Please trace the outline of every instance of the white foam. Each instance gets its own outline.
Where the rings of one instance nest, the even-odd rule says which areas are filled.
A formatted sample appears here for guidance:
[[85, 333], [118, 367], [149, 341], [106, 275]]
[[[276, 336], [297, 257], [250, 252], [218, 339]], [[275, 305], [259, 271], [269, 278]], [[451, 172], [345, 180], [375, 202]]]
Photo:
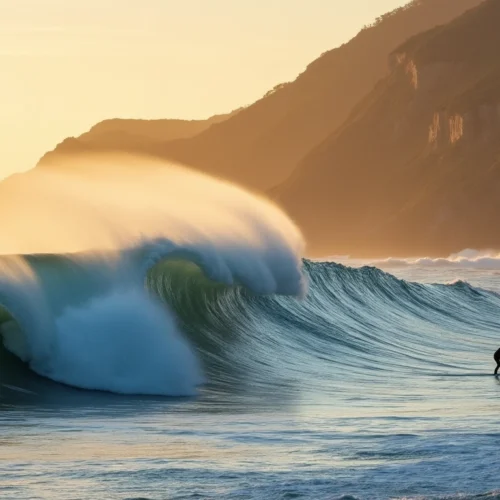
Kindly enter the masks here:
[[79, 308], [68, 308], [56, 322], [56, 339], [54, 352], [49, 365], [42, 374], [70, 385], [88, 389], [99, 389], [118, 393], [167, 395], [175, 396], [195, 394], [197, 386], [203, 382], [200, 366], [194, 352], [179, 332], [171, 315], [143, 290], [132, 289], [114, 292], [108, 296], [92, 298], [90, 302]]
[[303, 294], [306, 286], [302, 272], [301, 256], [304, 245], [299, 231], [281, 211], [270, 203], [227, 183], [177, 167], [134, 157], [101, 160], [91, 156], [67, 173], [42, 172], [25, 181], [21, 175], [10, 186], [9, 197], [2, 198], [3, 236], [0, 252], [18, 253], [82, 251], [72, 256], [66, 255], [64, 262], [74, 264], [75, 271], [57, 274], [60, 263], [56, 257], [49, 265], [49, 278], [42, 276], [34, 259], [0, 257], [0, 302], [16, 321], [5, 322], [1, 332], [6, 346], [40, 374], [77, 387], [138, 394], [193, 395], [203, 378], [195, 351], [177, 328], [175, 317], [144, 290], [145, 272], [160, 260], [170, 257], [181, 257], [196, 262], [211, 279], [228, 284], [242, 284], [259, 293]]
[[455, 268], [472, 269], [493, 270], [500, 269], [500, 253], [490, 250], [479, 250], [467, 249], [444, 258], [432, 258], [428, 257], [412, 258], [396, 258], [390, 257], [386, 259], [370, 262], [371, 265], [382, 268], [421, 267], [442, 268], [451, 267]]

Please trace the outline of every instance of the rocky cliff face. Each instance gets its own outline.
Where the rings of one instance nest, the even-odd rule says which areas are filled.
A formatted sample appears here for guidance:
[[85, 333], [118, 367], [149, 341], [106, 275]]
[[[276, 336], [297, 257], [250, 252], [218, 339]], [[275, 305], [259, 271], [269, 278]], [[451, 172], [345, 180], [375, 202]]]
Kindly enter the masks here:
[[373, 25], [365, 27], [356, 37], [342, 47], [327, 52], [310, 64], [304, 72], [293, 82], [278, 85], [259, 101], [226, 120], [196, 134], [174, 137], [167, 132], [161, 141], [151, 141], [143, 123], [143, 131], [139, 133], [136, 126], [134, 133], [126, 135], [100, 134], [97, 126], [90, 135], [61, 145], [49, 159], [55, 159], [59, 151], [66, 155], [77, 154], [80, 148], [119, 149], [123, 151], [137, 150], [190, 165], [208, 173], [232, 180], [251, 188], [264, 191], [282, 182], [289, 176], [303, 156], [329, 136], [344, 122], [360, 99], [370, 92], [376, 82], [387, 75], [387, 58], [389, 53], [411, 36], [432, 27], [449, 21], [470, 8], [479, 4], [482, 0], [414, 0], [406, 6], [380, 17]]
[[[295, 82], [279, 86], [253, 105], [196, 133], [191, 126], [176, 136], [142, 123], [128, 123], [125, 131], [116, 129], [117, 121], [97, 127], [80, 138], [67, 140], [42, 162], [42, 166], [65, 155], [66, 159], [85, 149], [137, 151], [187, 163], [209, 173], [225, 177], [255, 189], [267, 190], [296, 219], [308, 239], [310, 252], [317, 255], [340, 253], [363, 256], [446, 254], [468, 247], [500, 249], [500, 239], [495, 231], [500, 212], [500, 64], [497, 52], [500, 45], [500, 0], [418, 0], [366, 28], [348, 44], [317, 59]], [[435, 25], [398, 46], [407, 35]], [[454, 17], [472, 6], [476, 6], [458, 18]], [[305, 152], [295, 171], [289, 174]], [[456, 18], [447, 24], [434, 25]]]
[[500, 1], [488, 0], [451, 23], [417, 36], [396, 50], [389, 58], [390, 74], [360, 104], [340, 129], [306, 157], [291, 179], [275, 191], [276, 197], [289, 211], [303, 229], [315, 253], [348, 253], [356, 255], [421, 254], [441, 255], [468, 247], [500, 248], [500, 233], [494, 229], [500, 220], [500, 64], [495, 47], [500, 47]]

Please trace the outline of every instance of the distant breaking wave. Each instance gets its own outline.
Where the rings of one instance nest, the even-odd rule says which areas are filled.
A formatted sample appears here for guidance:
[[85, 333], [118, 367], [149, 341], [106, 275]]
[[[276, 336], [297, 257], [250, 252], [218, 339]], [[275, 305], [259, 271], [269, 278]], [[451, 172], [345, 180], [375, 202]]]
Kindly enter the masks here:
[[481, 251], [468, 249], [456, 254], [453, 254], [446, 258], [431, 258], [427, 257], [400, 259], [391, 257], [389, 258], [372, 262], [373, 265], [385, 268], [412, 267], [430, 267], [439, 268], [454, 267], [454, 268], [495, 270], [500, 269], [500, 253], [491, 250]]

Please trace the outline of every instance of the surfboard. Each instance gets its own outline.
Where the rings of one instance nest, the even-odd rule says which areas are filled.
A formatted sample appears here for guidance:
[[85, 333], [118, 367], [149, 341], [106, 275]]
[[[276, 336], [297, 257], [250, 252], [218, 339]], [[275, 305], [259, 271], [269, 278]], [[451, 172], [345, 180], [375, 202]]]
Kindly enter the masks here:
[[6, 388], [7, 389], [21, 393], [34, 395], [37, 394], [33, 392], [19, 387], [8, 384], [1, 384], [1, 386]]

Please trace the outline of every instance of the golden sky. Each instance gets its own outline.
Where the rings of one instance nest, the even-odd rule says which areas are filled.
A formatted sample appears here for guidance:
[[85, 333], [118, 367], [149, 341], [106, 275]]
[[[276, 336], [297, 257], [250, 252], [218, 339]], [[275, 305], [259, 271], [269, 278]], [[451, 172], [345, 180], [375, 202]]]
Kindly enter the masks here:
[[379, 15], [407, 2], [403, 0], [0, 0], [0, 178], [15, 172], [33, 167], [41, 155], [66, 137], [78, 135], [103, 119], [116, 117], [139, 118], [202, 118], [252, 103], [276, 84], [294, 79], [308, 64], [326, 50], [336, 47], [354, 36], [364, 24], [369, 23]]

